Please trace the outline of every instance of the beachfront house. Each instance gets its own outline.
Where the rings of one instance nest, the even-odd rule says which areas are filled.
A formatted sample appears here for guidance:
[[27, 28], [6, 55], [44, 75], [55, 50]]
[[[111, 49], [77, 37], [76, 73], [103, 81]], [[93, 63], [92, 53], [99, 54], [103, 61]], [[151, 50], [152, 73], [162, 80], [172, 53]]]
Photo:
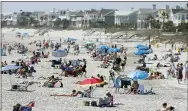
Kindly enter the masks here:
[[156, 5], [154, 4], [152, 9], [148, 8], [140, 8], [137, 13], [137, 30], [146, 30], [148, 27], [148, 25], [147, 25], [149, 21], [147, 20], [149, 16], [150, 15], [154, 16], [155, 12], [157, 12]]
[[154, 11], [154, 16], [153, 17], [157, 20], [162, 23], [163, 22], [171, 21], [170, 20], [170, 11], [169, 4], [168, 6], [167, 4], [165, 9], [158, 9], [155, 13]]
[[115, 11], [115, 25], [123, 25], [131, 23], [135, 23], [134, 24], [136, 23], [136, 17], [137, 19], [136, 15], [137, 16], [136, 12], [137, 11], [132, 8], [130, 11]]
[[52, 9], [54, 10], [46, 13], [47, 17], [47, 26], [51, 26], [54, 27], [54, 23], [59, 16], [58, 11], [55, 10], [55, 8]]
[[95, 26], [99, 17], [100, 11], [93, 9], [89, 10], [84, 11], [84, 20], [83, 27], [88, 28], [86, 27]]
[[84, 16], [84, 12], [82, 11], [71, 11], [70, 14], [70, 23], [71, 21], [70, 26], [73, 27], [79, 28], [83, 27]]
[[46, 22], [44, 18], [45, 14], [45, 12], [41, 11], [34, 11], [31, 16], [36, 20], [39, 21], [39, 25], [44, 25]]
[[9, 26], [13, 26], [17, 24], [17, 20], [18, 14], [15, 12], [11, 14], [2, 14], [2, 18], [1, 21], [5, 21], [6, 25]]
[[64, 27], [65, 28], [69, 27], [70, 23], [70, 17], [71, 11], [67, 9], [68, 10], [58, 10], [58, 18], [60, 18], [62, 22], [62, 25], [61, 23], [60, 27]]
[[107, 25], [114, 25], [115, 23], [115, 11], [117, 11], [117, 9], [104, 9], [102, 8], [99, 15], [100, 15], [98, 19], [99, 22], [104, 22], [106, 26]]
[[171, 12], [171, 18], [173, 22], [174, 25], [177, 26], [181, 24], [182, 23], [188, 23], [188, 2], [186, 5], [186, 9], [172, 9]]

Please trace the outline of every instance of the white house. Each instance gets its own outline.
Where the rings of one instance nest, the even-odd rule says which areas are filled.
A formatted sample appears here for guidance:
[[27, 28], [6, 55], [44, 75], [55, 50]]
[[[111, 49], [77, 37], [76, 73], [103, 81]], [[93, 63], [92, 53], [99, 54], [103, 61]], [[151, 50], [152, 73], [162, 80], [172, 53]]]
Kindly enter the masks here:
[[153, 9], [146, 8], [142, 8], [138, 10], [137, 15], [137, 30], [143, 30], [147, 29], [147, 25], [145, 24], [148, 24], [148, 19], [147, 21], [148, 16], [153, 14], [157, 11], [156, 6], [157, 5], [153, 5]]
[[55, 8], [52, 9], [54, 10], [46, 13], [47, 15], [47, 24], [48, 26], [52, 26], [53, 27], [54, 26], [53, 22], [59, 17], [59, 15], [58, 11], [55, 10]]
[[121, 25], [126, 23], [130, 23], [130, 19], [132, 19], [129, 15], [137, 10], [133, 10], [133, 9], [129, 11], [115, 11], [114, 15], [115, 17], [115, 24], [117, 25]]
[[77, 11], [73, 12], [70, 12], [70, 18], [71, 24], [69, 24], [73, 27], [77, 27], [78, 28], [83, 26], [84, 16], [84, 12], [82, 11]]
[[12, 13], [14, 14], [3, 14], [3, 19], [1, 20], [5, 20], [8, 26], [9, 25], [16, 25], [17, 23], [18, 18], [18, 14], [16, 13]]
[[58, 10], [58, 14], [60, 19], [63, 20], [63, 19], [70, 20], [70, 10]]
[[86, 10], [84, 13], [84, 25], [83, 23], [84, 27], [89, 27], [92, 23], [96, 23], [97, 22], [99, 17], [100, 11], [92, 9], [93, 10]]
[[[188, 23], [188, 2], [186, 5], [186, 9], [180, 9], [177, 11], [176, 9], [176, 13], [174, 13], [172, 17], [173, 17], [173, 22], [175, 26], [177, 26], [183, 22], [186, 23]], [[172, 11], [173, 13], [173, 8]], [[174, 10], [175, 12], [175, 9]]]

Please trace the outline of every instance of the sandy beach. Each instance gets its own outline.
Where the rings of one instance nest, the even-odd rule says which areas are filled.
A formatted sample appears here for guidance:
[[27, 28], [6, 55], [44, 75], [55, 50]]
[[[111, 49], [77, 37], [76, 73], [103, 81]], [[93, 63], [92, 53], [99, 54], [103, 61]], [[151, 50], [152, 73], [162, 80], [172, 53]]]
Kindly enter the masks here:
[[[10, 76], [9, 74], [2, 74], [2, 111], [11, 111], [14, 105], [18, 103], [25, 105], [31, 101], [35, 101], [35, 105], [32, 109], [32, 111], [92, 111], [96, 110], [105, 111], [155, 111], [162, 108], [162, 103], [167, 102], [169, 106], [175, 107], [176, 111], [186, 111], [187, 105], [187, 82], [178, 83], [176, 78], [159, 79], [151, 80], [138, 80], [139, 84], [143, 84], [146, 90], [148, 90], [152, 87], [156, 95], [145, 95], [123, 94], [121, 93], [125, 93], [125, 89], [120, 89], [120, 93], [115, 93], [115, 88], [113, 88], [113, 83], [109, 83], [110, 87], [107, 85], [103, 87], [97, 87], [93, 94], [91, 98], [71, 97], [53, 97], [49, 95], [54, 94], [69, 94], [73, 89], [78, 90], [83, 90], [88, 87], [81, 87], [75, 82], [84, 80], [86, 78], [80, 76], [76, 77], [68, 77], [60, 76], [54, 73], [61, 73], [61, 69], [53, 69], [50, 62], [45, 62], [52, 58], [51, 49], [46, 51], [51, 53], [48, 58], [41, 58], [41, 63], [34, 65], [36, 73], [32, 73], [34, 77], [29, 77], [26, 79], [21, 78], [17, 78], [14, 74]], [[104, 43], [104, 44], [110, 42], [109, 38], [103, 39], [107, 36], [97, 36], [99, 32], [96, 32], [90, 36], [85, 36], [86, 31], [78, 30], [66, 31], [68, 30], [60, 31], [51, 30], [43, 36], [40, 36], [34, 33], [38, 30], [32, 29], [20, 29], [6, 28], [2, 29], [2, 33], [4, 33], [4, 38], [2, 38], [2, 43], [6, 42], [10, 44], [18, 43], [22, 43], [29, 48], [28, 49], [32, 51], [36, 49], [36, 45], [27, 45], [31, 42], [36, 41], [42, 40], [40, 41], [51, 39], [49, 40], [59, 41], [61, 37], [62, 41], [70, 37], [78, 39], [75, 44], [84, 44], [84, 40], [89, 40], [95, 42], [95, 39], [91, 38], [102, 38], [100, 41]], [[95, 77], [99, 74], [106, 77], [106, 82], [108, 82], [109, 72], [110, 68], [101, 68], [97, 67], [103, 62], [101, 61], [95, 61], [91, 58], [91, 54], [86, 53], [86, 48], [80, 48], [81, 53], [78, 55], [70, 55], [62, 58], [70, 60], [85, 59], [87, 60], [87, 78], [94, 76]], [[121, 74], [127, 75], [136, 68], [139, 64], [133, 64], [140, 58], [132, 53], [136, 51], [136, 44], [148, 44], [148, 41], [143, 40], [139, 40], [139, 42], [137, 37], [133, 37], [131, 42], [123, 42], [118, 44], [122, 45], [128, 49], [127, 53], [128, 57], [124, 72], [121, 72]], [[100, 98], [105, 96], [107, 92], [111, 92], [114, 98], [115, 107], [107, 107], [102, 108], [98, 107], [86, 106], [83, 105], [83, 101], [98, 101]], [[63, 88], [55, 87], [56, 88], [39, 87], [47, 80], [43, 80], [37, 79], [42, 76], [47, 77], [52, 75], [62, 78]], [[18, 81], [30, 81], [41, 82], [41, 84], [34, 84], [29, 86], [28, 88], [31, 92], [7, 91], [11, 89], [11, 84], [12, 84]], [[7, 61], [8, 64], [11, 64], [11, 61], [16, 60], [22, 58], [30, 58], [32, 55], [32, 53], [27, 53], [26, 56], [17, 53], [17, 50], [13, 50], [11, 55], [4, 56], [2, 56], [2, 61]], [[162, 51], [171, 49], [171, 45], [167, 44], [165, 49], [165, 44], [159, 42], [159, 47], [153, 46], [152, 44], [153, 54], [158, 54], [158, 58], [163, 55]], [[182, 63], [184, 64], [188, 57], [187, 52], [182, 52], [180, 56], [178, 63]], [[17, 32], [24, 33], [28, 33], [30, 37], [26, 37], [22, 39], [15, 37]], [[167, 75], [167, 68], [161, 68], [157, 70], [161, 72], [165, 75]], [[169, 63], [168, 59], [165, 61], [160, 61], [162, 63]], [[66, 45], [62, 44], [62, 49], [67, 47]], [[149, 61], [157, 64], [159, 61]], [[115, 41], [111, 41], [114, 44], [118, 43]], [[148, 65], [148, 67], [153, 67], [152, 65]], [[134, 40], [138, 40], [135, 43]], [[172, 52], [176, 52], [175, 50]]]

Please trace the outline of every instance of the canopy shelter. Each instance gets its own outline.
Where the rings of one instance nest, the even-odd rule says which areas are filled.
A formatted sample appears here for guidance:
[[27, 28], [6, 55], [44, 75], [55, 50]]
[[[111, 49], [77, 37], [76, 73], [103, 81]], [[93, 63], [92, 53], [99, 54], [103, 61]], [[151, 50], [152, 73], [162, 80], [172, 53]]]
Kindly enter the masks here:
[[2, 67], [2, 71], [13, 70], [13, 69], [17, 69], [21, 68], [21, 66], [11, 65], [7, 65], [4, 67]]

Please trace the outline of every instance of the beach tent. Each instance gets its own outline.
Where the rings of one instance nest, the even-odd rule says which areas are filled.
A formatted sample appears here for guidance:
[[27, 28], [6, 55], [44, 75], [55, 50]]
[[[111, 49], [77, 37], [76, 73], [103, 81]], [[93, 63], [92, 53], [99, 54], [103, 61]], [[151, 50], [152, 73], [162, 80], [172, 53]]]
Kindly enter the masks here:
[[127, 77], [133, 79], [134, 80], [138, 80], [138, 79], [142, 80], [148, 78], [149, 74], [148, 73], [144, 71], [137, 70], [133, 72], [130, 73], [130, 75], [129, 73]]
[[108, 51], [108, 53], [115, 52], [120, 52], [120, 48], [109, 48]]
[[64, 57], [68, 55], [67, 51], [65, 50], [56, 50], [58, 51], [53, 51], [52, 54], [52, 56], [57, 57]]

